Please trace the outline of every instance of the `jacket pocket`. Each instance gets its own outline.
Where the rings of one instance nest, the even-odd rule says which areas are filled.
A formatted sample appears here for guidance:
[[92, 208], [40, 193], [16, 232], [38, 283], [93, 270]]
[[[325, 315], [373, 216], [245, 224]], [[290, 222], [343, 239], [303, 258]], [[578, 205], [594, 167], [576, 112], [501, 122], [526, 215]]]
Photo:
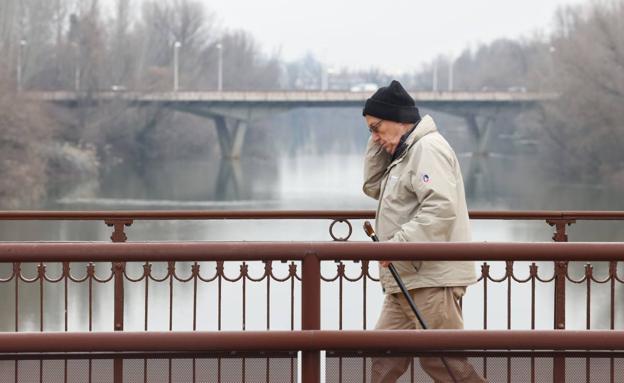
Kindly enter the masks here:
[[455, 286], [457, 287], [452, 287], [452, 292], [455, 299], [457, 300], [461, 299], [464, 295], [466, 291], [466, 287], [464, 286]]

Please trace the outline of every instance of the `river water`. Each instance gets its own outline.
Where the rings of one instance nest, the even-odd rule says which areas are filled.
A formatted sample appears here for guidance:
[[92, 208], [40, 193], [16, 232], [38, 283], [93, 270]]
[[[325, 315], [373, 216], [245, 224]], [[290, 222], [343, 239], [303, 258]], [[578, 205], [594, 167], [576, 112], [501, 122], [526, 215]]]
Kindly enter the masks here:
[[[45, 208], [67, 210], [143, 210], [162, 209], [191, 210], [314, 209], [375, 209], [377, 203], [361, 193], [363, 143], [360, 139], [355, 150], [344, 153], [314, 150], [296, 151], [259, 159], [243, 157], [239, 162], [207, 158], [151, 164], [139, 170], [129, 165], [120, 165], [107, 170], [99, 181], [76, 185], [63, 194], [47, 202]], [[572, 180], [564, 185], [543, 171], [544, 165], [530, 148], [518, 147], [510, 151], [493, 151], [487, 158], [458, 153], [465, 180], [469, 209], [477, 210], [624, 210], [621, 195], [598, 182], [581, 184]], [[329, 221], [269, 221], [138, 221], [126, 230], [130, 241], [329, 241]], [[269, 327], [266, 316], [266, 283], [248, 282], [244, 306], [240, 283], [224, 284], [224, 302], [221, 329], [236, 330], [243, 328], [243, 307], [246, 313], [244, 323], [246, 330], [291, 328], [289, 283], [271, 283]], [[0, 241], [108, 241], [111, 230], [100, 222], [1, 222]], [[542, 221], [472, 221], [473, 241], [551, 241], [552, 229]], [[572, 241], [617, 241], [624, 237], [624, 228], [621, 223], [577, 223], [568, 230]], [[20, 283], [19, 330], [39, 330], [39, 284]], [[168, 330], [168, 282], [150, 284], [148, 329]], [[55, 331], [64, 329], [62, 284], [45, 283], [45, 330]], [[362, 284], [345, 282], [343, 328], [363, 328]], [[199, 286], [198, 329], [216, 329], [219, 325], [216, 311], [217, 291], [214, 283]], [[507, 328], [506, 283], [490, 284], [488, 295], [488, 328]], [[112, 330], [112, 285], [95, 285], [93, 330]], [[144, 289], [140, 282], [126, 288], [125, 330], [143, 330]], [[175, 283], [173, 330], [191, 329], [192, 324], [191, 284]], [[70, 284], [68, 329], [78, 331], [88, 330], [85, 285]], [[512, 290], [512, 328], [530, 328], [530, 285], [514, 283]], [[466, 328], [483, 328], [483, 288], [481, 283], [470, 288], [464, 300]], [[323, 283], [323, 328], [332, 329], [340, 327], [338, 283]], [[584, 286], [569, 285], [569, 297], [579, 296], [568, 301], [568, 328], [584, 328], [585, 309]], [[552, 328], [552, 285], [537, 283], [537, 328]], [[606, 317], [608, 284], [592, 286], [592, 328], [605, 328], [608, 324]], [[13, 311], [15, 307], [13, 283], [0, 284], [0, 296], [7, 304], [0, 314], [0, 331], [14, 330]], [[382, 294], [377, 284], [369, 282], [365, 326], [373, 327], [381, 306]], [[367, 241], [359, 221], [354, 221], [353, 241]], [[520, 278], [528, 277], [528, 264], [519, 262], [515, 267]], [[504, 276], [504, 263], [493, 263], [492, 272], [496, 278]], [[540, 273], [545, 278], [552, 276], [552, 264], [540, 264]], [[130, 276], [137, 277], [143, 266], [131, 263], [128, 267]], [[336, 264], [323, 264], [323, 273], [328, 276], [335, 274]], [[347, 275], [357, 275], [360, 264], [347, 263]], [[238, 275], [239, 264], [225, 265], [228, 275]], [[157, 277], [165, 275], [166, 265], [156, 264], [153, 269]], [[190, 264], [177, 265], [182, 277], [190, 275]], [[262, 264], [250, 264], [250, 273], [256, 276], [262, 272]], [[284, 276], [288, 265], [277, 264], [273, 266], [277, 275]], [[100, 264], [96, 271], [103, 276], [110, 272], [110, 265]], [[84, 265], [71, 265], [77, 277], [85, 274]], [[34, 265], [23, 265], [27, 276], [36, 276]], [[596, 264], [597, 277], [605, 276], [606, 265]], [[214, 272], [214, 264], [203, 264], [205, 276]], [[7, 276], [11, 265], [1, 265], [0, 278]], [[53, 277], [59, 273], [58, 265], [49, 265], [48, 270]], [[583, 265], [571, 266], [573, 275], [581, 275]], [[299, 327], [299, 313], [295, 309], [294, 328]], [[295, 291], [295, 308], [300, 303], [300, 295]], [[337, 235], [345, 234], [345, 227], [337, 227]], [[616, 319], [620, 327], [624, 320], [618, 313]]]

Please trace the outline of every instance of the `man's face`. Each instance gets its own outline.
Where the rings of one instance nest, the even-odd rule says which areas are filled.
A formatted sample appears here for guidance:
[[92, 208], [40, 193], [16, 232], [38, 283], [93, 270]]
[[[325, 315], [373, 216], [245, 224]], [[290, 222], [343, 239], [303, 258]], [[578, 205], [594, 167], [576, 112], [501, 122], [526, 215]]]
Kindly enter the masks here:
[[383, 120], [379, 118], [368, 115], [366, 115], [365, 119], [372, 136], [373, 141], [382, 146], [387, 153], [393, 154], [399, 144], [401, 137], [405, 132], [405, 129], [403, 125], [395, 121]]

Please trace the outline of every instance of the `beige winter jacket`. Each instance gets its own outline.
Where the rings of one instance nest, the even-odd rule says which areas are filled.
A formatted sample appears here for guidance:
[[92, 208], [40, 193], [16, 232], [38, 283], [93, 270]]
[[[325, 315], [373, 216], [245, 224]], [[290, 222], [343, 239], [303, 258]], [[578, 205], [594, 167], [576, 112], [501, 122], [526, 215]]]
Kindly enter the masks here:
[[[463, 181], [458, 161], [454, 152], [446, 140], [440, 135], [432, 118], [426, 115], [406, 140], [407, 148], [401, 156], [390, 163], [391, 157], [381, 146], [369, 139], [365, 160], [363, 192], [369, 196], [379, 200], [376, 216], [376, 231], [380, 241], [413, 242], [471, 241], [471, 235]], [[443, 261], [397, 261], [393, 263], [408, 289], [449, 286], [466, 286], [476, 282], [474, 262], [468, 261], [457, 262]], [[386, 294], [396, 293], [400, 291], [388, 269], [380, 266], [380, 279]]]

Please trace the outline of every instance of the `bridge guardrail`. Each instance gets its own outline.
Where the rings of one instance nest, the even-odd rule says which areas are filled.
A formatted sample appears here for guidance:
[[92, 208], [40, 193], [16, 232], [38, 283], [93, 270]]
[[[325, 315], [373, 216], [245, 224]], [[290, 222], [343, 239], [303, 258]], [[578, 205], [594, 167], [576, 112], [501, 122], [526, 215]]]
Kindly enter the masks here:
[[[288, 309], [290, 329], [321, 330], [321, 284], [339, 282], [339, 329], [343, 330], [343, 282], [361, 281], [363, 288], [363, 327], [366, 328], [366, 280], [375, 280], [367, 267], [382, 254], [384, 259], [505, 261], [505, 275], [499, 279], [490, 275], [488, 263], [482, 264], [483, 310], [484, 329], [488, 329], [488, 311], [492, 305], [498, 311], [503, 302], [488, 303], [488, 286], [490, 282], [505, 283], [507, 287], [507, 327], [512, 330], [512, 283], [531, 283], [530, 311], [531, 329], [535, 329], [535, 314], [545, 308], [538, 305], [535, 284], [552, 282], [555, 286], [554, 300], [554, 329], [565, 329], [566, 295], [555, 287], [573, 283], [586, 284], [587, 329], [591, 324], [591, 285], [608, 284], [610, 289], [609, 328], [615, 331], [616, 285], [624, 282], [617, 272], [618, 264], [624, 256], [624, 243], [410, 243], [406, 244], [357, 242], [347, 243], [269, 243], [265, 242], [139, 243], [0, 243], [0, 260], [13, 266], [9, 276], [0, 276], [0, 288], [12, 286], [15, 332], [20, 332], [20, 287], [27, 284], [39, 287], [39, 331], [45, 332], [45, 315], [49, 304], [44, 293], [51, 284], [60, 284], [63, 288], [63, 303], [60, 311], [64, 316], [64, 331], [68, 331], [68, 284], [88, 284], [89, 331], [92, 331], [93, 284], [114, 284], [114, 306], [113, 331], [123, 331], [125, 322], [124, 309], [128, 287], [138, 283], [144, 284], [145, 297], [149, 297], [148, 291], [153, 282], [168, 284], [168, 330], [173, 331], [175, 283], [192, 283], [193, 295], [186, 294], [186, 299], [192, 299], [193, 330], [198, 330], [198, 283], [213, 284], [219, 292], [217, 297], [219, 321], [217, 330], [221, 330], [221, 311], [233, 301], [233, 297], [222, 295], [224, 283], [242, 283], [242, 324], [245, 331], [248, 284], [261, 282], [266, 286], [267, 331], [271, 329], [271, 282], [287, 282], [290, 291]], [[568, 264], [573, 261], [601, 261], [609, 263], [609, 276], [601, 280], [595, 276], [590, 265], [585, 267], [585, 275], [578, 279], [568, 273]], [[540, 276], [536, 262], [529, 264], [530, 272], [528, 278], [519, 278], [514, 272], [514, 265], [525, 261], [553, 262], [553, 277]], [[320, 354], [316, 351], [304, 351], [302, 355], [302, 369], [316, 380], [320, 373]], [[553, 369], [555, 376], [566, 376], [565, 356], [555, 356]], [[90, 262], [110, 262], [112, 272], [105, 277], [97, 276], [95, 264]], [[360, 276], [348, 276], [345, 266], [346, 261], [359, 261]], [[263, 261], [263, 273], [259, 276], [250, 275], [247, 262]], [[167, 262], [167, 271], [163, 277], [152, 274], [152, 267], [156, 262]], [[241, 262], [239, 275], [227, 276], [225, 263]], [[60, 275], [50, 276], [46, 270], [51, 262], [61, 262]], [[74, 276], [72, 270], [80, 262], [87, 262], [84, 276]], [[328, 277], [321, 272], [323, 264], [336, 265], [336, 274]], [[184, 262], [192, 262], [188, 276], [179, 275], [177, 268]], [[21, 270], [29, 264], [36, 266], [36, 276], [29, 277]], [[115, 358], [116, 376], [121, 376], [123, 369], [123, 359]], [[127, 268], [132, 264], [143, 269], [143, 273], [133, 277]], [[148, 331], [149, 299], [145, 298], [145, 331]], [[272, 268], [280, 264], [289, 271], [279, 276]], [[214, 274], [208, 276], [202, 275], [202, 265], [214, 269]], [[296, 293], [300, 291], [301, 301], [299, 309], [295, 308]], [[295, 315], [302, 319], [300, 323], [295, 323]], [[487, 372], [487, 357], [482, 368]]]
[[[199, 220], [331, 220], [329, 231], [330, 237], [335, 240], [348, 240], [352, 231], [351, 220], [362, 219], [375, 219], [375, 212], [371, 210], [259, 210], [245, 211], [195, 211], [173, 210], [140, 211], [0, 211], [0, 221], [101, 221], [114, 230], [110, 239], [114, 242], [125, 242], [128, 238], [125, 230], [136, 221]], [[624, 221], [624, 211], [469, 211], [471, 220], [511, 220], [542, 221], [555, 228], [553, 240], [559, 242], [567, 242], [566, 228], [580, 221]], [[342, 238], [334, 234], [333, 228], [336, 223], [345, 223], [349, 230], [349, 236]]]

